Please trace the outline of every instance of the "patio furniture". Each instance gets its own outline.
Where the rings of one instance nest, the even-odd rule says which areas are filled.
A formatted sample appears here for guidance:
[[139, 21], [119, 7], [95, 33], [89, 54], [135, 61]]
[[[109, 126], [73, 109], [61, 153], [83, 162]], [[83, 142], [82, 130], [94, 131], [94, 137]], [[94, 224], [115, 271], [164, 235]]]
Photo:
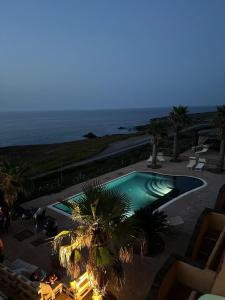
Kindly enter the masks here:
[[221, 257], [224, 251], [225, 247], [225, 214], [215, 211], [211, 209], [205, 209], [199, 218], [196, 225], [194, 230], [186, 253], [186, 257], [190, 258], [191, 260], [208, 269], [216, 271]]
[[37, 231], [39, 232], [39, 231], [43, 230], [43, 225], [45, 222], [46, 218], [45, 217], [46, 209], [45, 207], [41, 207], [37, 209], [33, 216], [34, 223]]
[[197, 161], [196, 157], [189, 157], [189, 162], [186, 167], [190, 169], [193, 169], [197, 163]]
[[31, 278], [30, 277], [33, 273], [39, 269], [38, 267], [27, 262], [21, 259], [16, 259], [15, 261], [11, 262], [7, 260], [4, 261], [4, 265], [11, 269], [11, 270], [17, 274], [20, 274], [26, 276], [27, 278]]
[[25, 213], [23, 212], [27, 210], [21, 206], [17, 206], [19, 205], [15, 206], [14, 210], [13, 208], [13, 213], [16, 218], [20, 217], [21, 218], [23, 213]]
[[221, 211], [225, 212], [225, 183], [220, 189], [218, 193], [215, 205], [215, 209], [221, 210]]
[[201, 296], [205, 294], [225, 296], [225, 214], [215, 210], [206, 208], [200, 216], [197, 222], [186, 253], [186, 257], [181, 257], [176, 255], [170, 256], [156, 276], [152, 285], [148, 300], [170, 300], [179, 299], [196, 300]]
[[63, 284], [59, 283], [52, 287], [50, 285], [51, 293], [47, 294], [45, 294], [42, 288], [42, 284], [38, 282], [33, 282], [31, 281], [27, 278], [21, 275], [19, 275], [9, 268], [2, 264], [0, 264], [0, 286], [6, 290], [8, 290], [11, 297], [11, 293], [13, 294], [13, 299], [17, 299], [17, 298], [14, 298], [16, 294], [19, 298], [18, 299], [29, 300], [50, 300], [55, 299], [55, 295], [58, 293], [62, 292], [62, 285]]
[[216, 271], [207, 268], [207, 267], [203, 269], [193, 263], [185, 258], [174, 255], [168, 259], [156, 276], [153, 283], [148, 300], [173, 300], [177, 299], [188, 300], [197, 300], [201, 296], [205, 294], [209, 294], [221, 296], [225, 296], [225, 262], [224, 255], [221, 256], [219, 262], [219, 266]]
[[149, 300], [173, 300], [177, 299], [181, 300], [197, 300], [202, 294], [210, 293], [210, 289], [214, 282], [216, 276], [216, 272], [208, 270], [201, 269], [194, 265], [187, 262], [183, 257], [175, 256], [170, 256], [163, 266], [157, 274], [152, 285], [148, 299]]
[[209, 147], [208, 145], [200, 145], [196, 147], [195, 148], [195, 154], [201, 155], [199, 154], [206, 153], [208, 151]]
[[206, 294], [202, 296], [197, 300], [225, 300], [225, 298], [220, 296], [210, 294]]
[[21, 222], [22, 224], [25, 220], [29, 220], [28, 221], [32, 219], [34, 214], [35, 214], [35, 213], [37, 209], [35, 208], [31, 208], [29, 209], [24, 209], [24, 210], [21, 216]]
[[164, 157], [163, 152], [158, 152], [157, 156], [157, 160], [160, 162], [165, 162], [166, 161]]
[[152, 163], [152, 155], [149, 155], [151, 156], [147, 159], [147, 163], [150, 164]]
[[91, 292], [93, 288], [90, 283], [90, 279], [88, 274], [89, 273], [85, 272], [77, 279], [68, 283], [69, 282], [64, 282], [63, 287], [63, 292], [72, 299], [77, 300], [82, 300]]
[[35, 219], [35, 223], [36, 222], [41, 219], [44, 219], [45, 218], [46, 208], [44, 207], [40, 207], [42, 208], [38, 208], [34, 214], [33, 217]]
[[[166, 161], [163, 155], [163, 152], [158, 152], [157, 155], [156, 159], [160, 162], [165, 162]], [[151, 156], [147, 159], [147, 163], [150, 164], [152, 163], [152, 155], [149, 155]]]
[[47, 236], [50, 237], [52, 237], [56, 235], [58, 231], [58, 225], [56, 219], [52, 217], [48, 216], [47, 215], [45, 222], [44, 226], [43, 226]]
[[205, 165], [206, 161], [204, 158], [199, 158], [197, 165], [195, 166], [195, 170], [202, 171]]
[[[62, 283], [56, 282], [52, 285], [43, 284], [37, 281], [32, 281], [28, 278], [22, 275], [17, 274], [14, 270], [0, 263], [0, 287], [4, 288], [5, 290], [9, 291], [10, 295], [13, 294], [13, 299], [18, 299], [14, 296], [17, 295], [19, 299], [28, 300], [53, 300], [57, 294], [62, 292]], [[48, 289], [48, 293], [44, 293], [47, 291]]]

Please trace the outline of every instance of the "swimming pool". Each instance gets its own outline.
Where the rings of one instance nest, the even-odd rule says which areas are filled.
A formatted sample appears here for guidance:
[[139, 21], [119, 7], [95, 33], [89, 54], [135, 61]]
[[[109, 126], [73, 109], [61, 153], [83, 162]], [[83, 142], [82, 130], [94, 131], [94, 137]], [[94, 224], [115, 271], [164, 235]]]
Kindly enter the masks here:
[[[149, 172], [139, 172], [135, 171], [122, 176], [104, 184], [107, 189], [111, 189], [115, 188], [127, 195], [130, 200], [131, 204], [131, 214], [135, 211], [139, 209], [151, 205], [152, 209], [157, 209], [161, 206], [171, 202], [171, 201], [176, 199], [191, 191], [198, 189], [206, 185], [205, 181], [199, 178], [194, 177], [177, 175], [178, 176], [166, 175], [157, 173]], [[71, 214], [71, 210], [66, 204], [67, 201], [72, 202], [77, 202], [82, 197], [83, 193], [79, 193], [65, 200], [65, 201], [56, 203], [50, 206], [52, 208], [62, 212], [66, 214]]]

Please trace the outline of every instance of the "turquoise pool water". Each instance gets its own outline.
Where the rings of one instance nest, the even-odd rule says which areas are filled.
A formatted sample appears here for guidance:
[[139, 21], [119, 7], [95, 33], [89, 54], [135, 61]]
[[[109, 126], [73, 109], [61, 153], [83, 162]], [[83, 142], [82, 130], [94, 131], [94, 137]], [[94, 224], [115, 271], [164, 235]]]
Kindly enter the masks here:
[[[147, 172], [133, 172], [121, 177], [120, 177], [105, 184], [106, 189], [111, 189], [115, 188], [119, 190], [127, 195], [131, 202], [131, 213], [143, 207], [150, 205], [155, 209], [176, 197], [177, 197], [187, 192], [204, 185], [204, 182], [200, 179], [194, 177], [182, 176], [178, 176], [164, 175], [155, 173]], [[69, 198], [61, 203], [57, 203], [51, 206], [57, 209], [62, 211], [65, 213], [71, 214], [70, 208], [66, 205], [65, 201], [70, 201], [74, 202], [79, 201], [83, 193], [80, 193]]]

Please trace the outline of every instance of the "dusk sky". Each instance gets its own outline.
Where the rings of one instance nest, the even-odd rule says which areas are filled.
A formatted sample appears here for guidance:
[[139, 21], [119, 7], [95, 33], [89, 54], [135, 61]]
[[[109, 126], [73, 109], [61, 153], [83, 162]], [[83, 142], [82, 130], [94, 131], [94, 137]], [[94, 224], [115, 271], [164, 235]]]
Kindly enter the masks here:
[[182, 104], [192, 106], [225, 104], [225, 0], [124, 0], [83, 0], [26, 0], [1, 0], [0, 5], [0, 111], [19, 110], [83, 109], [145, 107], [158, 107]]

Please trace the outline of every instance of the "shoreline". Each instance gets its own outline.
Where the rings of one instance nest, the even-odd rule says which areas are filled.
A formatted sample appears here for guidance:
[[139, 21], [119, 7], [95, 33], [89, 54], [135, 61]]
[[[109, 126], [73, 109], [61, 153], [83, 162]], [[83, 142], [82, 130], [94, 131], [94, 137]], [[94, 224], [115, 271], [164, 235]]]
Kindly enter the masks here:
[[[30, 144], [18, 145], [0, 146], [0, 151], [6, 149], [8, 150], [14, 148], [18, 148], [35, 147], [54, 146], [68, 144], [84, 142], [84, 141], [91, 140], [93, 139], [91, 138], [82, 137], [84, 138], [75, 140], [60, 142], [52, 143], [48, 143]], [[102, 139], [110, 137], [119, 136], [124, 137], [124, 139], [126, 139], [133, 135], [134, 136], [135, 136], [141, 133], [147, 128], [148, 124], [144, 124], [140, 125], [134, 125], [132, 129], [132, 130], [129, 131], [125, 133], [122, 133], [122, 131], [128, 129], [118, 125], [118, 128], [122, 127], [121, 131], [121, 133], [116, 133], [100, 136], [95, 136], [97, 137], [92, 140], [97, 139]], [[189, 116], [195, 121], [199, 121], [197, 120], [200, 116], [201, 119], [207, 117], [211, 116], [216, 112], [214, 111], [210, 112], [190, 113]], [[158, 117], [152, 118], [149, 120], [164, 120], [168, 119], [168, 115], [163, 117]], [[94, 131], [93, 134], [95, 134]]]
[[[80, 141], [57, 144], [10, 147], [4, 149], [0, 148], [0, 159], [13, 159], [26, 163], [31, 170], [28, 175], [32, 178], [35, 187], [28, 199], [32, 199], [60, 191], [66, 188], [104, 174], [147, 159], [151, 150], [150, 140], [148, 135], [146, 135], [146, 131], [142, 130], [134, 134], [106, 136], [102, 138], [98, 138], [88, 139]], [[199, 129], [199, 124], [212, 121], [213, 113], [200, 113], [192, 115], [193, 123], [198, 125], [195, 128], [181, 133], [180, 144], [180, 149], [182, 153], [193, 145], [194, 130]], [[170, 134], [161, 144], [160, 149], [166, 156], [170, 156], [172, 147], [173, 138]], [[127, 144], [134, 139], [136, 144]], [[138, 139], [143, 139], [143, 143], [138, 143]], [[20, 200], [24, 203], [24, 198]]]
[[[31, 145], [25, 145], [2, 147], [0, 149], [0, 159], [12, 159], [18, 161], [23, 161], [32, 168], [31, 176], [39, 176], [46, 173], [56, 172], [58, 170], [66, 169], [70, 167], [82, 165], [85, 161], [88, 163], [95, 160], [96, 157], [106, 158], [115, 154], [123, 153], [137, 147], [136, 146], [146, 139], [146, 129], [148, 124], [136, 126], [136, 132], [125, 134], [114, 134], [101, 137], [86, 139], [60, 143]], [[199, 113], [189, 114], [192, 119], [194, 125], [208, 122], [209, 124], [215, 112], [203, 112]], [[113, 151], [107, 153], [107, 150], [114, 147]], [[156, 119], [167, 119], [168, 117], [153, 118]]]

